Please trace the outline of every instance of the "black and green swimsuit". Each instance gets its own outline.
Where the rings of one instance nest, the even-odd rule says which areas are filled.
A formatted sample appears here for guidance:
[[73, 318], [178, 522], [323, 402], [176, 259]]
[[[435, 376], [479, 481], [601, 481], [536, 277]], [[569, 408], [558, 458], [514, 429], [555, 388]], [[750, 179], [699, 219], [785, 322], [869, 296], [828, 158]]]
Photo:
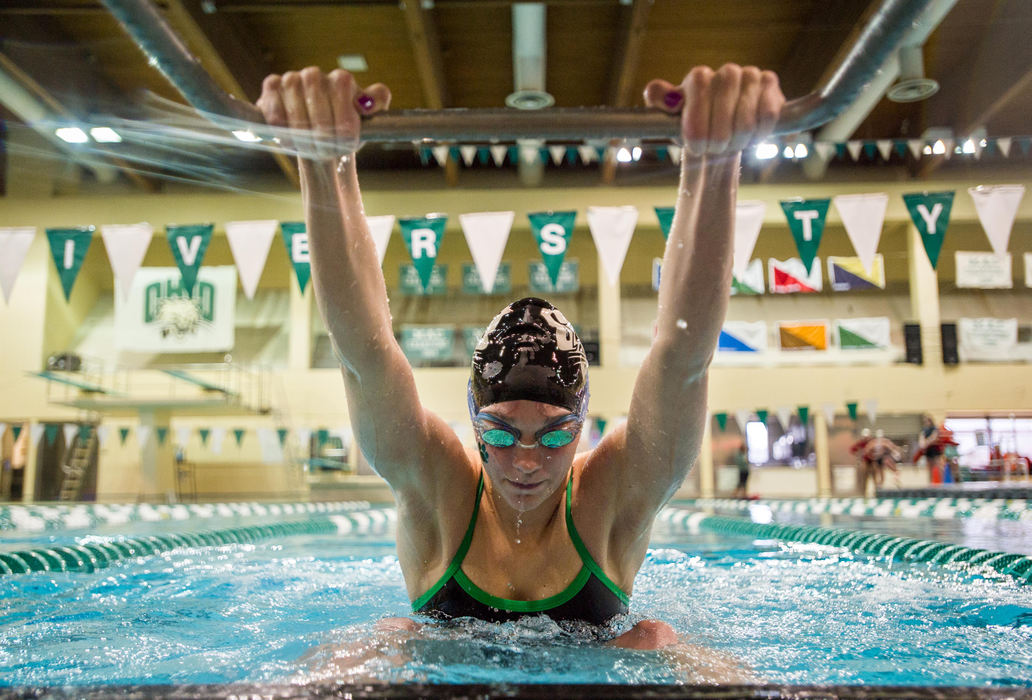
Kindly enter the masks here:
[[581, 620], [594, 624], [603, 624], [615, 616], [628, 612], [629, 596], [609, 578], [591, 556], [574, 526], [572, 514], [572, 478], [567, 485], [565, 515], [569, 535], [584, 565], [572, 582], [560, 593], [540, 600], [522, 601], [496, 597], [482, 590], [467, 577], [461, 567], [472, 541], [484, 485], [484, 478], [481, 472], [472, 517], [464, 537], [450, 565], [439, 581], [411, 604], [415, 612], [443, 618], [472, 617], [494, 622], [508, 621], [530, 614], [545, 614], [556, 620]]

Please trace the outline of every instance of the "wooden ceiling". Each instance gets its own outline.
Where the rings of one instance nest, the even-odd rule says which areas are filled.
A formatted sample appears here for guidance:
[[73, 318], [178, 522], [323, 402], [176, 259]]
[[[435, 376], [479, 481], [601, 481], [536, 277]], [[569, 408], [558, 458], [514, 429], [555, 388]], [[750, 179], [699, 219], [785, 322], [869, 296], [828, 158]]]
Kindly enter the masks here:
[[[226, 92], [254, 100], [263, 75], [313, 65], [332, 70], [341, 54], [362, 54], [370, 68], [357, 76], [360, 82], [382, 81], [392, 87], [395, 108], [500, 107], [513, 88], [512, 4], [496, 0], [362, 0], [158, 0], [168, 22]], [[693, 65], [734, 62], [778, 70], [788, 98], [803, 96], [815, 88], [838, 52], [879, 1], [870, 0], [551, 0], [547, 5], [547, 90], [560, 106], [639, 106], [641, 88], [654, 76], [676, 81]], [[961, 138], [980, 126], [991, 136], [1029, 136], [1032, 90], [1032, 5], [1028, 0], [959, 0], [924, 46], [925, 74], [941, 83], [940, 93], [923, 102], [899, 105], [883, 98], [852, 136], [867, 139], [918, 137], [930, 127], [949, 127]], [[182, 103], [183, 97], [147, 60], [98, 0], [0, 0], [0, 66], [12, 67], [31, 91], [75, 117], [132, 113], [143, 90]], [[417, 157], [373, 149], [367, 157], [372, 167], [423, 168]], [[13, 112], [4, 110], [10, 129], [19, 125]], [[261, 167], [276, 173], [272, 159], [265, 158]], [[285, 174], [290, 163], [279, 162]]]

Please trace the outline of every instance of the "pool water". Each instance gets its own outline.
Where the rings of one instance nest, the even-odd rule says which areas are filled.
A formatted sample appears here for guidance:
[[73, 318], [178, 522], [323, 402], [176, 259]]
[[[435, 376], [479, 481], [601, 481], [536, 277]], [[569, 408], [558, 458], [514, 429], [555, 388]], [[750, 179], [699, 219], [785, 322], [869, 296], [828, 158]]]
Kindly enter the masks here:
[[[409, 614], [409, 606], [392, 541], [385, 538], [303, 535], [245, 545], [192, 548], [121, 562], [94, 573], [41, 573], [0, 577], [0, 685], [24, 686], [297, 682], [341, 677], [324, 671], [338, 649], [350, 648], [351, 659], [384, 636], [372, 628], [379, 618]], [[764, 682], [794, 684], [1002, 686], [1032, 687], [1032, 589], [1006, 578], [948, 567], [883, 561], [837, 548], [658, 530], [636, 585], [629, 618], [613, 623], [613, 634], [646, 617], [664, 620], [692, 643], [738, 659]], [[543, 617], [499, 625], [473, 621], [427, 626], [419, 638], [386, 642], [388, 660], [378, 653], [352, 668], [348, 677], [401, 681], [464, 683], [678, 683], [683, 675], [662, 654], [601, 648], [597, 629], [560, 626]]]

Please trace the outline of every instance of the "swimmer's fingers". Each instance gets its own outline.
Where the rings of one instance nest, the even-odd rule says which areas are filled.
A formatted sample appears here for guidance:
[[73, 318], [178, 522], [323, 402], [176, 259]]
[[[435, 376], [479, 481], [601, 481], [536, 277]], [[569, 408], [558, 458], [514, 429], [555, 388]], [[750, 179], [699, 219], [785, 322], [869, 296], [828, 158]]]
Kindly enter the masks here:
[[761, 71], [760, 80], [761, 84], [759, 101], [757, 111], [757, 128], [756, 139], [763, 139], [771, 134], [777, 122], [786, 100], [780, 86], [777, 74], [771, 71]]
[[[267, 124], [274, 127], [287, 127], [289, 123], [288, 117], [282, 94], [282, 77], [276, 73], [268, 76], [263, 80], [261, 93], [255, 104], [262, 114]], [[289, 149], [293, 149], [293, 143], [287, 136], [277, 138], [281, 145]]]
[[733, 152], [742, 151], [757, 135], [757, 128], [759, 123], [758, 108], [761, 91], [761, 71], [753, 66], [748, 66], [741, 69], [738, 98], [734, 108], [733, 125], [733, 131], [728, 148]]
[[644, 91], [644, 102], [647, 107], [656, 108], [671, 114], [676, 114], [680, 112], [684, 102], [684, 96], [680, 86], [676, 86], [662, 79], [655, 79], [648, 83]]
[[689, 155], [700, 156], [706, 153], [711, 136], [710, 131], [711, 117], [713, 105], [714, 71], [706, 66], [697, 66], [691, 70], [682, 83], [682, 91], [685, 96], [685, 104], [682, 110], [682, 138]]
[[[368, 116], [389, 109], [392, 95], [388, 87], [382, 83], [376, 83], [366, 87], [358, 97], [359, 107], [362, 111], [363, 116]], [[365, 96], [366, 100], [362, 99]]]
[[301, 72], [306, 110], [308, 114], [315, 156], [321, 159], [330, 159], [337, 156], [335, 115], [331, 106], [330, 85], [327, 77], [318, 67], [308, 67]]
[[311, 122], [309, 116], [304, 83], [301, 72], [289, 71], [283, 74], [281, 81], [281, 94], [287, 117], [287, 121], [294, 147], [297, 151], [299, 157], [306, 158], [311, 158], [315, 156], [315, 146], [311, 136]]

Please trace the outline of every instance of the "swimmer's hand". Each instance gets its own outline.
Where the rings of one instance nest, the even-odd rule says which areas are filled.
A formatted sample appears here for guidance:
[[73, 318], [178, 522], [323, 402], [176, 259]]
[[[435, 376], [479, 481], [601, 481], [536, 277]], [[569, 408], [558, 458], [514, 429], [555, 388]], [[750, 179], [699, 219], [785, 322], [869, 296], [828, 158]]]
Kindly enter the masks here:
[[316, 67], [309, 67], [302, 70], [270, 75], [264, 79], [261, 94], [256, 104], [269, 125], [276, 127], [282, 145], [296, 153], [303, 160], [334, 161], [344, 155], [357, 151], [360, 145], [361, 118], [388, 109], [392, 94], [384, 84], [377, 83], [361, 89], [350, 72], [338, 69], [327, 74]]
[[672, 114], [681, 113], [682, 138], [684, 146], [689, 155], [698, 156], [709, 154], [734, 154], [744, 149], [749, 143], [762, 140], [771, 134], [785, 101], [776, 73], [751, 66], [744, 67], [728, 63], [715, 71], [705, 66], [694, 67], [678, 86], [662, 80], [653, 80], [646, 86], [644, 94], [646, 106], [657, 108]]

